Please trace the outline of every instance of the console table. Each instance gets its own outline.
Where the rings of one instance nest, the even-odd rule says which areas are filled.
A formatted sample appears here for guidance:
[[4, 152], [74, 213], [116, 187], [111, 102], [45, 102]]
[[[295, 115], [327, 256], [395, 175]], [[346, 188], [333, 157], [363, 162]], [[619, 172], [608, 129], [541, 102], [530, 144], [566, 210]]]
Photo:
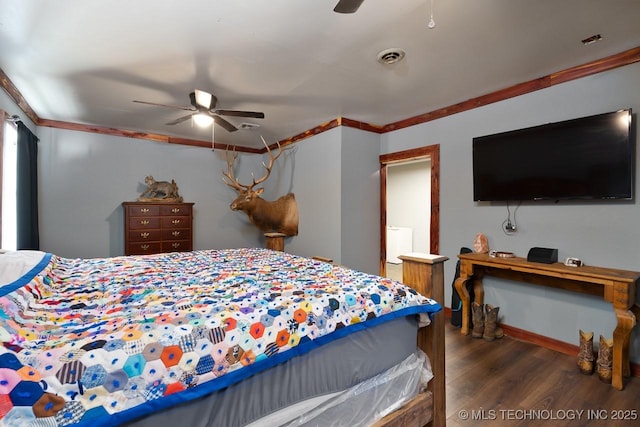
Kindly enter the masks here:
[[462, 300], [462, 326], [461, 333], [465, 335], [469, 334], [470, 297], [464, 282], [472, 279], [475, 296], [475, 301], [479, 304], [483, 304], [484, 294], [482, 279], [486, 275], [534, 284], [548, 286], [574, 292], [597, 296], [612, 304], [617, 320], [617, 325], [613, 333], [613, 361], [612, 386], [620, 391], [624, 388], [623, 376], [630, 376], [629, 349], [631, 331], [636, 323], [636, 318], [640, 316], [640, 308], [635, 302], [636, 287], [640, 282], [640, 272], [589, 266], [569, 267], [561, 263], [548, 264], [529, 262], [523, 257], [504, 258], [492, 257], [486, 254], [469, 253], [471, 254], [460, 254], [460, 275], [454, 285]]

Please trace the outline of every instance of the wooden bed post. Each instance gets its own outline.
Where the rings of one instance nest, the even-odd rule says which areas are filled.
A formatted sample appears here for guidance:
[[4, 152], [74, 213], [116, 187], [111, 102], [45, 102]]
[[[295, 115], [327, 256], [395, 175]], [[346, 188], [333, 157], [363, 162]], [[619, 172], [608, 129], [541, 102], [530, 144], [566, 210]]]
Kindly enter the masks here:
[[[429, 383], [428, 388], [433, 394], [433, 417], [431, 425], [435, 427], [446, 427], [446, 396], [445, 365], [444, 310], [434, 315], [431, 326], [418, 329], [418, 347], [426, 353], [430, 360], [434, 377]], [[444, 307], [444, 262], [449, 258], [438, 255], [414, 253], [398, 256], [403, 262], [402, 272], [403, 283], [413, 288], [422, 294], [435, 300]]]

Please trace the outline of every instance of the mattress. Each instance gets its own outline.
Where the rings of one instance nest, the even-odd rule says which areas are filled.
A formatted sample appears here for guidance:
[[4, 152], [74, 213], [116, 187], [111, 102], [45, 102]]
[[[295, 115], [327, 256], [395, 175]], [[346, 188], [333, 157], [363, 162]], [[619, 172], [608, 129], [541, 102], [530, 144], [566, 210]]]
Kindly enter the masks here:
[[[416, 397], [418, 393], [425, 390], [433, 375], [429, 361], [425, 353], [418, 350], [397, 365], [384, 372], [342, 392], [334, 395], [326, 401], [321, 403], [286, 422], [271, 422], [271, 416], [260, 420], [249, 427], [266, 427], [270, 426], [297, 427], [368, 427], [401, 407]], [[282, 413], [290, 412], [283, 409]]]
[[[183, 425], [193, 427], [210, 427], [214, 426], [237, 427], [244, 426], [279, 409], [302, 402], [308, 399], [326, 396], [346, 390], [397, 365], [416, 351], [417, 322], [413, 316], [398, 319], [350, 335], [323, 346], [310, 353], [292, 359], [205, 398], [163, 411], [126, 425], [128, 427], [154, 427]], [[260, 427], [270, 424], [264, 421], [259, 423]], [[362, 357], [362, 354], [376, 357]]]

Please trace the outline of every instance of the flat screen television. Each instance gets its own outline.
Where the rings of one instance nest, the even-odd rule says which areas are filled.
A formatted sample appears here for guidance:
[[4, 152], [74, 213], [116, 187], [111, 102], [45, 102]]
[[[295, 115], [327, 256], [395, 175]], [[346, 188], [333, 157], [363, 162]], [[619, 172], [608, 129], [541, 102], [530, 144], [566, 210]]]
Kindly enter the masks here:
[[586, 199], [625, 199], [630, 200], [634, 199], [635, 144], [631, 126], [632, 118], [631, 108], [619, 111], [473, 138], [473, 201], [508, 201]]

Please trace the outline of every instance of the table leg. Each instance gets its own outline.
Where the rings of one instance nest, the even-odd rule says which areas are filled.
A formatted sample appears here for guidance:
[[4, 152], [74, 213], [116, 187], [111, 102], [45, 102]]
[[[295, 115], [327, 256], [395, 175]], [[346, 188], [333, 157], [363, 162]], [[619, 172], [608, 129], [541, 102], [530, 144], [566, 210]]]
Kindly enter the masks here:
[[478, 270], [480, 271], [476, 271], [473, 277], [474, 291], [474, 300], [477, 304], [482, 305], [484, 304], [484, 295], [483, 280], [482, 282], [483, 276], [483, 270]]
[[624, 309], [614, 308], [618, 322], [613, 334], [613, 361], [612, 386], [621, 391], [624, 387], [623, 376], [630, 376], [629, 348], [631, 332], [636, 323], [636, 317], [632, 311]]
[[467, 276], [463, 276], [462, 271], [459, 277], [455, 282], [454, 286], [460, 297], [462, 306], [461, 307], [461, 335], [469, 335], [469, 330], [470, 296], [465, 285], [466, 281], [470, 278]]
[[462, 320], [461, 331], [461, 335], [468, 335], [470, 332], [470, 326], [469, 321], [471, 306], [470, 296], [465, 283], [472, 278], [474, 279], [474, 288], [475, 300], [481, 304], [482, 304], [484, 291], [482, 285], [481, 276], [474, 277], [474, 273], [473, 264], [467, 262], [462, 260], [460, 264], [460, 277], [453, 283], [461, 299], [462, 304], [461, 311]]

